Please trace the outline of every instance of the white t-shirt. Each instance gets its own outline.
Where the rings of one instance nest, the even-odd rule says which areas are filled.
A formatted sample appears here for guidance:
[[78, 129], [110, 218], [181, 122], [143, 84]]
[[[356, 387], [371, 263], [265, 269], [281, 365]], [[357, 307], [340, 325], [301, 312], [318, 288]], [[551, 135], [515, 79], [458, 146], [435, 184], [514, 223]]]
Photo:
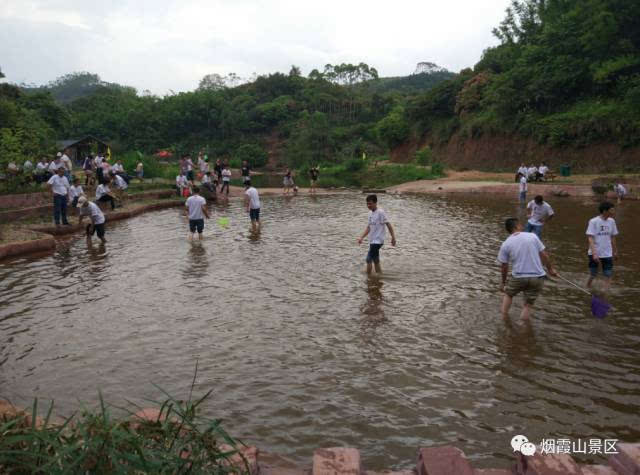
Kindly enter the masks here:
[[33, 168], [33, 165], [31, 161], [27, 160], [26, 160], [23, 165], [23, 169], [25, 170]]
[[518, 173], [525, 175], [527, 175], [528, 171], [527, 167], [523, 166], [522, 166], [518, 168]]
[[537, 172], [537, 168], [534, 166], [527, 169], [529, 170], [527, 172], [529, 177], [534, 176], [535, 176], [536, 172]]
[[121, 190], [125, 190], [129, 187], [128, 186], [126, 182], [121, 176], [117, 175], [115, 175], [113, 179], [114, 179], [115, 184], [116, 188], [120, 189]]
[[193, 167], [193, 163], [191, 159], [187, 159], [186, 162], [186, 167], [187, 171], [191, 171]]
[[250, 199], [249, 206], [250, 209], [259, 209], [261, 205], [260, 203], [259, 194], [256, 188], [252, 187], [249, 187], [245, 192], [245, 193], [249, 198]]
[[48, 167], [49, 171], [55, 173], [56, 170], [62, 166], [63, 166], [62, 162], [60, 162], [56, 163], [55, 161], [51, 161]]
[[188, 187], [189, 185], [187, 178], [183, 175], [178, 175], [176, 178], [176, 185], [179, 187]]
[[538, 226], [543, 224], [542, 220], [554, 215], [554, 212], [551, 206], [545, 201], [539, 206], [535, 201], [536, 200], [532, 200], [528, 203], [527, 208], [532, 210], [531, 215], [528, 221], [530, 224]]
[[518, 232], [509, 236], [503, 243], [500, 248], [498, 256], [498, 262], [512, 265], [512, 276], [515, 278], [521, 278], [540, 277], [546, 275], [542, 265], [539, 253], [546, 248], [535, 233]]
[[100, 184], [96, 189], [96, 199], [100, 199], [103, 195], [109, 194], [111, 190], [110, 189], [107, 184]]
[[385, 228], [388, 221], [387, 217], [385, 213], [381, 208], [378, 208], [374, 211], [370, 211], [368, 219], [369, 233], [369, 244], [383, 244], [385, 235]]
[[119, 164], [117, 163], [112, 166], [112, 171], [117, 172], [124, 172], [124, 168], [122, 164]]
[[188, 209], [189, 216], [189, 220], [204, 219], [204, 215], [202, 210], [202, 206], [206, 204], [206, 199], [199, 195], [192, 195], [186, 200], [185, 205]]
[[527, 180], [525, 176], [520, 177], [519, 190], [521, 192], [526, 192], [527, 190]]
[[97, 167], [101, 166], [102, 162], [102, 158], [100, 156], [96, 156], [94, 159], [94, 162], [96, 166]]
[[626, 188], [621, 184], [616, 184], [614, 187], [614, 191], [619, 195], [623, 196], [626, 195]]
[[80, 207], [80, 216], [89, 216], [93, 224], [101, 224], [105, 222], [105, 218], [104, 215], [98, 206], [94, 203], [89, 201], [87, 207]]
[[[608, 258], [613, 256], [613, 251], [611, 241], [611, 237], [618, 235], [618, 231], [616, 223], [613, 218], [603, 219], [599, 216], [590, 219], [587, 227], [586, 234], [594, 237], [594, 243], [597, 254], [599, 258]], [[587, 254], [591, 255], [592, 253], [590, 247]]]
[[55, 174], [48, 180], [48, 184], [52, 185], [52, 189], [55, 194], [62, 195], [67, 195], [70, 187], [69, 183], [67, 179], [64, 175], [62, 176]]
[[548, 170], [549, 168], [547, 166], [543, 165], [541, 166], [540, 166], [538, 170], [540, 174], [544, 175]]
[[40, 162], [38, 162], [36, 166], [36, 171], [39, 173], [44, 173], [44, 169], [45, 171], [47, 167], [46, 163]]
[[207, 172], [209, 167], [207, 162], [203, 160], [200, 160], [199, 162], [199, 166], [200, 170], [203, 174]]
[[229, 182], [230, 180], [231, 175], [231, 171], [228, 169], [226, 168], [222, 170], [222, 176], [223, 182]]
[[69, 197], [72, 201], [75, 197], [79, 197], [82, 193], [83, 195], [83, 189], [81, 185], [76, 185], [78, 186], [71, 186], [69, 190]]
[[204, 184], [207, 183], [211, 183], [211, 178], [210, 176], [205, 174], [202, 178], [202, 181], [200, 181]]
[[71, 171], [72, 169], [72, 163], [69, 157], [65, 154], [63, 154], [61, 158], [62, 165], [63, 164], [66, 168], [67, 170]]

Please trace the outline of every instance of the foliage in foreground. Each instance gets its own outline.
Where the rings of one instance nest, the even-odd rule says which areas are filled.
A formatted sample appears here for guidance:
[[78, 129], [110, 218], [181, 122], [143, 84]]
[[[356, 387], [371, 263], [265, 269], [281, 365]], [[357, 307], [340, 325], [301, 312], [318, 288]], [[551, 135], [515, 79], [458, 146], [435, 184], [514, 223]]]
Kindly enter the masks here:
[[230, 450], [220, 444], [236, 447], [236, 442], [221, 428], [219, 420], [209, 420], [197, 415], [198, 408], [211, 392], [196, 401], [178, 401], [170, 397], [160, 406], [160, 416], [157, 421], [115, 419], [100, 396], [100, 408], [94, 412], [85, 409], [78, 415], [71, 416], [60, 424], [52, 424], [52, 403], [42, 424], [36, 424], [37, 399], [34, 403], [31, 418], [23, 414], [6, 420], [0, 420], [0, 472], [13, 474], [40, 473], [56, 474], [73, 473], [203, 473], [223, 474], [238, 472], [238, 467], [232, 468], [226, 460], [238, 452], [234, 449]]

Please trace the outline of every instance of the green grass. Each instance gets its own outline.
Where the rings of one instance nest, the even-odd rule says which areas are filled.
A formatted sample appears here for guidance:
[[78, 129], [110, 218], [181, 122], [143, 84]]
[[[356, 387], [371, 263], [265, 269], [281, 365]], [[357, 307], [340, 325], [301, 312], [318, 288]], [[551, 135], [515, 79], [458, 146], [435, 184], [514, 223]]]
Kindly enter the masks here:
[[[114, 418], [101, 396], [98, 410], [85, 409], [60, 423], [52, 423], [53, 404], [49, 407], [42, 425], [37, 425], [35, 416], [38, 411], [38, 401], [34, 402], [30, 419], [23, 414], [4, 420], [0, 419], [0, 472], [15, 474], [45, 473], [50, 474], [93, 473], [105, 474], [154, 473], [163, 474], [196, 473], [220, 474], [248, 472], [246, 460], [243, 467], [231, 467], [227, 460], [237, 452], [238, 442], [226, 433], [218, 420], [206, 419], [198, 415], [199, 408], [210, 395], [211, 390], [198, 400], [179, 401], [166, 394], [167, 398], [159, 407], [162, 416], [154, 421]], [[233, 449], [224, 448], [220, 444], [229, 444]]]

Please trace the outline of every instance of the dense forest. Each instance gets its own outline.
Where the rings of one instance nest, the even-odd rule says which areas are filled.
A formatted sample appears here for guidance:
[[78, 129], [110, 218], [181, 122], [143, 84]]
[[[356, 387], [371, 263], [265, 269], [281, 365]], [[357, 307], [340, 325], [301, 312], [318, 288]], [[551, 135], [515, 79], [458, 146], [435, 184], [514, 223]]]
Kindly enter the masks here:
[[503, 21], [493, 31], [501, 44], [486, 50], [475, 66], [454, 74], [439, 68], [399, 78], [379, 78], [377, 70], [366, 64], [327, 65], [304, 76], [295, 65], [286, 73], [277, 72], [242, 82], [235, 74], [204, 76], [196, 90], [160, 97], [125, 86], [103, 82], [96, 74], [72, 73], [42, 87], [34, 87], [0, 84], [0, 161], [6, 162], [54, 151], [56, 139], [94, 135], [112, 143], [114, 152], [136, 150], [149, 154], [161, 149], [171, 149], [178, 153], [203, 149], [213, 156], [233, 157], [241, 153], [260, 167], [270, 158], [274, 164], [301, 167], [311, 163], [340, 163], [362, 154], [381, 156], [406, 143], [447, 143], [453, 136], [470, 139], [490, 135], [515, 135], [553, 146], [585, 146], [600, 142], [615, 143], [623, 147], [640, 146], [640, 3], [636, 0], [514, 0]]

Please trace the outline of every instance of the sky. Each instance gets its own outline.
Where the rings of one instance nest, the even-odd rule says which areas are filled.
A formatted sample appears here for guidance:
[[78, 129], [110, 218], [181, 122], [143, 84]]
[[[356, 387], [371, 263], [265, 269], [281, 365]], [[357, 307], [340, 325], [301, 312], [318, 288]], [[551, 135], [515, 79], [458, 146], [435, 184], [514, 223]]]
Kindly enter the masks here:
[[356, 63], [364, 62], [377, 69], [381, 77], [404, 76], [413, 73], [418, 62], [428, 61], [457, 72], [478, 62], [485, 48], [499, 44], [490, 31], [502, 21], [510, 0], [399, 0], [382, 2], [375, 0], [325, 0], [312, 2], [303, 0], [0, 0], [0, 68], [8, 82], [42, 85], [70, 72], [86, 71], [98, 74], [102, 80], [135, 87], [140, 92], [147, 90], [157, 95], [194, 90], [203, 76], [214, 73], [224, 76], [232, 72], [243, 78], [278, 72], [288, 73], [292, 65], [297, 65], [305, 76], [315, 68], [322, 71], [325, 64]]

